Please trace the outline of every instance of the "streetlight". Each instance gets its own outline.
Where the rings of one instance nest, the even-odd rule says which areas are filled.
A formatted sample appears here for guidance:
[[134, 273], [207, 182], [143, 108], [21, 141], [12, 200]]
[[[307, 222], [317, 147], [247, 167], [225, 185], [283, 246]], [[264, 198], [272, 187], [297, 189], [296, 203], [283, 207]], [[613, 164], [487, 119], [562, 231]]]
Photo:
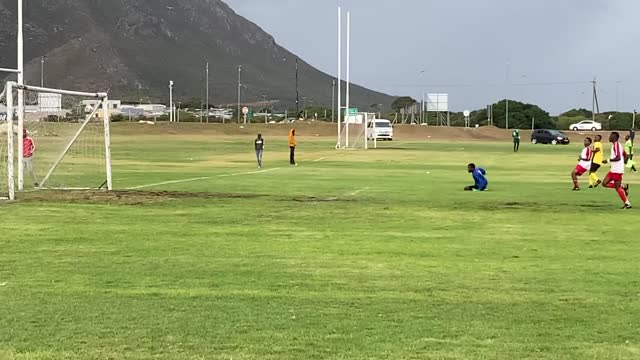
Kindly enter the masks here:
[[[303, 96], [302, 98], [303, 100], [304, 117], [305, 121], [307, 117], [307, 113], [306, 102], [307, 98]], [[299, 112], [298, 115], [299, 117]]]
[[44, 65], [46, 56], [42, 56], [41, 59], [41, 87], [44, 87]]
[[619, 112], [619, 87], [622, 82], [623, 81], [616, 81], [616, 112]]
[[169, 106], [170, 118], [170, 122], [172, 122], [174, 121], [173, 116], [173, 89], [174, 83], [171, 79], [169, 82], [170, 98]]
[[238, 98], [237, 107], [238, 119], [238, 123], [240, 123], [241, 110], [240, 106], [241, 98], [241, 79], [242, 65], [239, 65], [238, 68]]

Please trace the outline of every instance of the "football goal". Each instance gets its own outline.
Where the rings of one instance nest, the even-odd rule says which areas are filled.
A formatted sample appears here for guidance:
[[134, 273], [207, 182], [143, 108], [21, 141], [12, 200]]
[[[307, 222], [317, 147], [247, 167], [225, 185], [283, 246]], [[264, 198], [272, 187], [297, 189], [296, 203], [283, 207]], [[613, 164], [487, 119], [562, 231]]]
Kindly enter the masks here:
[[345, 116], [344, 121], [339, 128], [336, 148], [341, 149], [364, 149], [375, 148], [377, 147], [376, 124], [376, 113], [361, 113], [352, 113]]
[[[19, 191], [38, 189], [100, 189], [111, 190], [113, 186], [112, 182], [110, 140], [110, 110], [107, 92], [94, 93], [20, 85], [14, 82], [8, 82], [5, 93], [6, 109], [6, 120], [1, 127], [5, 133], [1, 147], [5, 178], [0, 189], [10, 199], [14, 198], [15, 190]], [[14, 105], [15, 92], [23, 91], [25, 102], [23, 106]]]

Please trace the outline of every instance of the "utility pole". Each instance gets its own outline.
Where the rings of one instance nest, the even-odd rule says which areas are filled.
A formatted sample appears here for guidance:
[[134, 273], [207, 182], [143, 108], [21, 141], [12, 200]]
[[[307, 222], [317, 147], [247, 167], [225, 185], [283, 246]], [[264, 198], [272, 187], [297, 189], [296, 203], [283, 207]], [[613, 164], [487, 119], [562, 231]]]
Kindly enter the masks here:
[[41, 59], [41, 87], [44, 87], [44, 69], [45, 57], [47, 56], [42, 56]]
[[173, 115], [174, 117], [173, 104], [173, 90], [174, 82], [170, 80], [169, 83], [170, 98], [169, 105], [170, 118], [170, 122], [173, 122], [174, 120]]
[[335, 96], [336, 80], [334, 79], [333, 78], [332, 85], [332, 123], [335, 121]]
[[209, 113], [210, 105], [209, 98], [209, 62], [206, 62], [206, 115], [206, 123], [209, 123]]
[[298, 117], [300, 112], [299, 107], [299, 60], [296, 56], [295, 67], [295, 77], [296, 97], [296, 116]]
[[506, 66], [506, 81], [507, 87], [506, 108], [505, 112], [506, 122], [506, 129], [509, 129], [509, 98], [510, 88], [509, 77], [510, 63], [511, 62], [507, 61]]
[[[597, 81], [595, 77], [594, 78], [592, 82], [593, 89], [592, 104], [592, 121], [596, 122], [595, 121], [596, 117], [596, 109], [600, 107], [598, 105], [597, 92]], [[599, 108], [598, 111], [599, 113]]]
[[242, 65], [239, 65], [238, 68], [238, 99], [237, 103], [238, 119], [238, 123], [240, 123], [241, 111], [241, 86], [241, 77]]

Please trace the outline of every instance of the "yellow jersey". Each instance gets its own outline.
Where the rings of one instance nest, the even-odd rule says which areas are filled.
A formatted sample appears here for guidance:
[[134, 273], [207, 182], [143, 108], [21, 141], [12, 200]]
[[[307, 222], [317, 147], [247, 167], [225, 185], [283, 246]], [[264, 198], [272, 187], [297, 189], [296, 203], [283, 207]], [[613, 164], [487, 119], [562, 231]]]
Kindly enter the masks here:
[[601, 142], [595, 142], [593, 146], [594, 154], [593, 159], [593, 163], [600, 165], [603, 165], [604, 156], [603, 147]]

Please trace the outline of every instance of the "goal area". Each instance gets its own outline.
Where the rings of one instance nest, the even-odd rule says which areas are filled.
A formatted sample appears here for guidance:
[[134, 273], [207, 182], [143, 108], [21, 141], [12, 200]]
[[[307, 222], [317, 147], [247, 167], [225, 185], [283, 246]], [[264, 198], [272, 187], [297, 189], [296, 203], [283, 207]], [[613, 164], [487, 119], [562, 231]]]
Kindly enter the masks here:
[[376, 123], [376, 114], [374, 113], [358, 112], [345, 115], [344, 120], [338, 127], [338, 138], [336, 146], [337, 149], [362, 149], [377, 148]]
[[[112, 190], [110, 125], [110, 110], [107, 92], [85, 92], [20, 85], [14, 82], [7, 82], [0, 101], [0, 198], [13, 200], [18, 192], [48, 189], [68, 190], [95, 189]], [[22, 105], [19, 99], [24, 99]]]

